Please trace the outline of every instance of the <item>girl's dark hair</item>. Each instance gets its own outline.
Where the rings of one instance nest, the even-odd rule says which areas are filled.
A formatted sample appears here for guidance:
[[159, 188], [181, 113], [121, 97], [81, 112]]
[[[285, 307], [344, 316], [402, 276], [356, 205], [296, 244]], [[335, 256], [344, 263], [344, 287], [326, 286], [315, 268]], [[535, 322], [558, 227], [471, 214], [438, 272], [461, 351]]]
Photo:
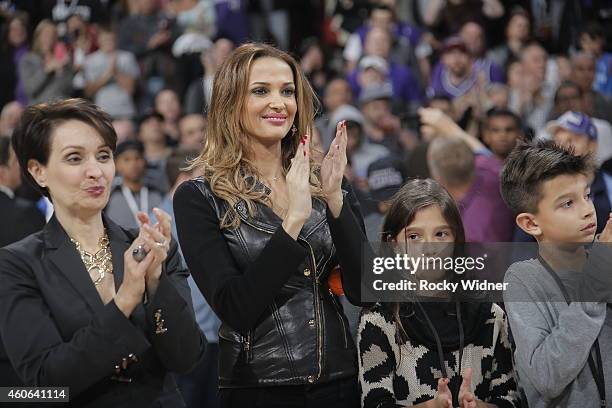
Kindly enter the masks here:
[[461, 244], [465, 243], [465, 234], [459, 210], [454, 200], [445, 188], [435, 181], [431, 179], [413, 179], [406, 182], [395, 195], [391, 198], [391, 205], [383, 223], [382, 234], [382, 242], [389, 242], [395, 237], [408, 225], [413, 221], [418, 211], [432, 205], [439, 206], [445, 219], [453, 231], [455, 238], [455, 243]]
[[[441, 210], [443, 217], [451, 228], [455, 239], [455, 248], [460, 247], [465, 243], [465, 233], [460, 213], [456, 203], [448, 191], [433, 179], [413, 179], [406, 182], [394, 196], [391, 200], [391, 205], [383, 224], [381, 242], [390, 242], [407, 226], [413, 221], [418, 211], [433, 205], [438, 206]], [[402, 325], [400, 317], [400, 303], [395, 302], [388, 305], [393, 315], [394, 322], [396, 326], [396, 337], [399, 344], [404, 343], [408, 337]]]

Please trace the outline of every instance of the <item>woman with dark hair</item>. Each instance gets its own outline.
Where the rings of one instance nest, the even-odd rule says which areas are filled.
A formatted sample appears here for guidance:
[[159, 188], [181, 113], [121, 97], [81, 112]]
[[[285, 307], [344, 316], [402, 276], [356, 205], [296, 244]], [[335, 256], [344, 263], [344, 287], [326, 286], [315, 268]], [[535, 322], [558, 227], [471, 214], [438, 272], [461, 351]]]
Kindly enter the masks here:
[[28, 20], [27, 15], [21, 14], [14, 14], [4, 25], [0, 45], [0, 73], [0, 108], [6, 104], [14, 100], [18, 101], [23, 107], [29, 102], [24, 90], [24, 84], [17, 72], [17, 68], [21, 59], [29, 52], [28, 39]]
[[339, 123], [329, 152], [319, 165], [315, 161], [310, 148], [314, 114], [314, 93], [299, 65], [289, 54], [263, 44], [245, 44], [234, 51], [216, 73], [208, 117], [207, 141], [202, 153], [191, 165], [204, 175], [181, 185], [174, 196], [175, 215], [181, 247], [196, 283], [222, 323], [219, 333], [219, 367], [220, 403], [222, 407], [351, 407], [358, 406], [356, 352], [345, 316], [336, 296], [330, 289], [329, 276], [340, 263], [344, 290], [353, 303], [359, 302], [359, 257], [355, 255], [365, 237], [356, 200], [349, 186], [343, 183], [347, 138], [345, 123]]
[[[417, 291], [415, 301], [403, 303], [379, 303], [362, 314], [358, 332], [360, 375], [363, 407], [389, 407], [402, 406], [451, 408], [511, 407], [518, 406], [517, 386], [513, 373], [511, 352], [505, 314], [497, 304], [482, 302], [462, 302], [449, 291]], [[383, 225], [382, 240], [410, 253], [418, 246], [420, 252], [434, 253], [442, 258], [444, 253], [457, 255], [465, 241], [465, 235], [459, 211], [451, 196], [441, 185], [430, 179], [415, 179], [407, 182], [393, 198]], [[416, 271], [416, 277], [433, 283], [455, 278], [459, 272], [432, 269]]]
[[157, 220], [154, 225], [144, 213], [139, 213], [140, 231], [125, 230], [108, 219], [102, 212], [108, 201], [115, 170], [113, 155], [116, 143], [116, 135], [109, 116], [91, 103], [79, 98], [28, 107], [13, 134], [13, 144], [24, 177], [53, 202], [55, 213], [44, 229], [0, 250], [0, 330], [7, 354], [16, 372], [26, 386], [53, 387], [69, 387], [71, 405], [81, 407], [180, 407], [185, 406], [169, 371], [184, 372], [194, 367], [203, 353], [206, 341], [195, 321], [187, 281], [188, 273], [179, 255], [176, 242], [171, 241], [171, 218], [162, 210], [154, 210]]
[[531, 36], [531, 23], [530, 16], [527, 11], [519, 6], [511, 11], [505, 27], [505, 42], [490, 50], [487, 54], [487, 58], [491, 60], [501, 67], [506, 66], [509, 61], [515, 61], [520, 59], [520, 54], [523, 47], [529, 40]]

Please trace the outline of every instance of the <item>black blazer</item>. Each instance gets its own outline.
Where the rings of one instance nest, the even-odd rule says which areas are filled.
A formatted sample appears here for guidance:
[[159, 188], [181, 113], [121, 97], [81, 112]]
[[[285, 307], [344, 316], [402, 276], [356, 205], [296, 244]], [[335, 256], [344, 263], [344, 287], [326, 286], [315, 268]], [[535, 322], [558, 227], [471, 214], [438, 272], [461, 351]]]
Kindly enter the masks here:
[[[187, 280], [188, 272], [178, 251], [176, 242], [172, 242], [168, 257], [164, 264], [157, 293], [144, 304], [139, 304], [128, 320], [112, 301], [104, 305], [75, 248], [57, 219], [53, 217], [42, 231], [0, 250], [0, 330], [10, 361], [23, 382], [31, 386], [70, 386], [70, 405], [81, 407], [179, 407], [184, 405], [173, 378], [167, 371], [185, 372], [194, 367], [203, 355], [206, 340], [195, 321]], [[118, 290], [123, 278], [123, 255], [137, 234], [123, 229], [104, 217], [111, 248], [115, 286]], [[116, 365], [132, 353], [139, 360], [130, 364], [122, 376], [133, 379], [130, 383], [113, 380]]]
[[0, 229], [0, 247], [2, 247], [22, 239], [31, 234], [39, 231], [45, 226], [45, 219], [42, 213], [32, 204], [20, 198], [11, 198], [6, 194], [0, 190], [0, 215], [2, 218], [2, 226]]

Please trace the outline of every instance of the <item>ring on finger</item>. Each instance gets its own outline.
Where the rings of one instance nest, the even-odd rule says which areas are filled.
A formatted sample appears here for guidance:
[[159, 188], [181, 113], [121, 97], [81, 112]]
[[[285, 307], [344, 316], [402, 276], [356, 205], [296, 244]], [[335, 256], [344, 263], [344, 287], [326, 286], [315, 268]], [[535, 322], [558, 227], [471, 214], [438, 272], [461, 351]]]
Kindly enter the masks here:
[[146, 256], [148, 252], [145, 249], [143, 245], [139, 245], [133, 250], [132, 255], [135, 261], [137, 262], [141, 262]]
[[163, 241], [159, 242], [155, 242], [155, 245], [161, 247], [165, 247], [167, 244], [167, 240], [164, 239]]

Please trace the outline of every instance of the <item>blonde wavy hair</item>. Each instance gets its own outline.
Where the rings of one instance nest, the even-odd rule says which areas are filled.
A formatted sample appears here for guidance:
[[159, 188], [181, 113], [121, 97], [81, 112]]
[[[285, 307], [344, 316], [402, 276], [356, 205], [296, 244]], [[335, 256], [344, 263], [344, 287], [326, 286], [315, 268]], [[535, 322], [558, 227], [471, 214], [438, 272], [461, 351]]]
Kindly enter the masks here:
[[[312, 135], [313, 123], [318, 101], [312, 88], [296, 60], [288, 54], [271, 46], [260, 43], [248, 43], [237, 48], [221, 66], [215, 75], [208, 116], [208, 125], [205, 145], [200, 155], [189, 163], [187, 170], [198, 170], [209, 183], [214, 194], [228, 203], [229, 207], [221, 221], [221, 228], [237, 228], [240, 224], [240, 219], [235, 208], [236, 203], [244, 201], [250, 216], [254, 215], [256, 201], [271, 207], [272, 203], [267, 193], [256, 187], [251, 176], [258, 180], [262, 179], [254, 165], [252, 151], [249, 146], [250, 138], [246, 135], [244, 119], [250, 72], [253, 62], [259, 58], [272, 57], [286, 62], [293, 72], [297, 110], [293, 124], [297, 129], [296, 133], [291, 131], [281, 140], [282, 172], [286, 175], [299, 144], [301, 135]], [[311, 157], [310, 161], [311, 167], [310, 180], [311, 192], [314, 197], [321, 197], [322, 193], [319, 175], [320, 167]]]
[[[57, 27], [55, 23], [48, 19], [42, 19], [36, 27], [33, 34], [32, 45], [32, 51], [40, 55], [44, 54], [45, 50], [42, 49], [41, 42], [41, 37], [45, 29], [49, 28], [53, 28], [57, 30]], [[56, 32], [57, 37], [57, 31]]]

